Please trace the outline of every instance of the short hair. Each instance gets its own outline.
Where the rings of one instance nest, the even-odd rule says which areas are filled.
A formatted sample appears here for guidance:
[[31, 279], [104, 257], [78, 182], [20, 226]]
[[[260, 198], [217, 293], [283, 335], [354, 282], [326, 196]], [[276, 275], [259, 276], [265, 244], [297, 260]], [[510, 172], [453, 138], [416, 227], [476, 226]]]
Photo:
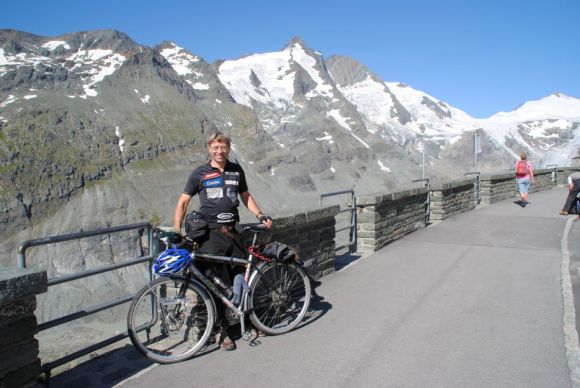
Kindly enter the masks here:
[[521, 160], [526, 160], [527, 158], [527, 156], [525, 152], [521, 152], [520, 155]]
[[219, 131], [216, 131], [211, 134], [208, 139], [207, 143], [208, 147], [214, 142], [220, 142], [226, 143], [227, 146], [230, 147], [231, 141], [230, 137], [223, 132]]

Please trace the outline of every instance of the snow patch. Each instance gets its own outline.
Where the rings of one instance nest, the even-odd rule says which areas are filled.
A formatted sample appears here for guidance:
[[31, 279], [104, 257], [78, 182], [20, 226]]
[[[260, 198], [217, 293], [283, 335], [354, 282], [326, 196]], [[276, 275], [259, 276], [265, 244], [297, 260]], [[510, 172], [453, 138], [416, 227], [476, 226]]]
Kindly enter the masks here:
[[341, 126], [346, 129], [350, 131], [352, 131], [352, 129], [348, 123], [347, 121], [350, 118], [346, 118], [341, 115], [339, 109], [334, 109], [336, 110], [331, 110], [327, 112], [327, 116], [332, 118]]
[[328, 141], [330, 145], [334, 143], [334, 141], [332, 137], [328, 132], [324, 132], [324, 136], [320, 138], [315, 137], [315, 140], [320, 141]]
[[191, 84], [191, 85], [194, 89], [201, 90], [209, 90], [210, 88], [211, 87], [207, 84], [202, 83], [199, 82]]
[[13, 95], [9, 95], [1, 104], [0, 102], [0, 107], [4, 107], [16, 101], [18, 99]]
[[372, 149], [371, 148], [368, 143], [367, 143], [359, 137], [353, 133], [351, 133], [354, 138], [356, 139], [368, 149]]
[[27, 95], [23, 97], [24, 99], [28, 100], [33, 99], [37, 97], [37, 95]]
[[[90, 50], [81, 50], [69, 56], [67, 60], [76, 62], [70, 71], [78, 70], [85, 78], [86, 82], [83, 86], [86, 95], [80, 97], [86, 99], [86, 96], [94, 97], [98, 95], [94, 87], [95, 84], [101, 81], [107, 76], [112, 74], [125, 62], [126, 58], [122, 54], [115, 53], [111, 50], [96, 49]], [[82, 71], [85, 66], [91, 68], [87, 71]]]
[[392, 119], [389, 114], [390, 110], [394, 108], [394, 102], [392, 96], [387, 91], [384, 84], [375, 81], [369, 74], [366, 79], [350, 86], [338, 87], [339, 91], [344, 94], [347, 99], [356, 106], [358, 110], [366, 120], [378, 125], [386, 125], [391, 123]]
[[251, 55], [237, 60], [223, 62], [218, 69], [218, 78], [230, 92], [236, 102], [251, 107], [254, 100], [263, 104], [272, 106], [276, 109], [283, 109], [292, 105], [294, 90], [295, 73], [290, 69], [290, 51]]
[[292, 47], [289, 48], [291, 58], [298, 63], [301, 67], [305, 69], [314, 82], [318, 85], [312, 90], [306, 94], [307, 99], [320, 95], [327, 97], [333, 97], [334, 95], [332, 86], [324, 81], [320, 75], [319, 71], [316, 68], [316, 59], [307, 54], [299, 43], [295, 43]]
[[172, 47], [163, 49], [161, 52], [161, 55], [166, 58], [176, 72], [178, 74], [183, 76], [192, 74], [198, 77], [202, 76], [202, 74], [190, 68], [191, 63], [199, 62], [200, 58], [196, 56], [190, 54], [183, 48], [171, 43]]
[[115, 133], [115, 134], [118, 138], [119, 139], [118, 144], [119, 147], [121, 152], [123, 152], [124, 148], [125, 141], [122, 137], [119, 127], [120, 126], [116, 126]]
[[50, 41], [43, 44], [42, 47], [47, 49], [50, 51], [52, 51], [61, 46], [68, 50], [72, 48], [70, 46], [67, 42], [63, 41], [60, 41], [56, 40], [54, 41]]
[[144, 103], [149, 104], [150, 97], [149, 95], [145, 95], [142, 99], [141, 97], [141, 101]]
[[390, 172], [391, 172], [391, 169], [387, 166], [380, 160], [378, 160], [378, 164], [381, 171]]

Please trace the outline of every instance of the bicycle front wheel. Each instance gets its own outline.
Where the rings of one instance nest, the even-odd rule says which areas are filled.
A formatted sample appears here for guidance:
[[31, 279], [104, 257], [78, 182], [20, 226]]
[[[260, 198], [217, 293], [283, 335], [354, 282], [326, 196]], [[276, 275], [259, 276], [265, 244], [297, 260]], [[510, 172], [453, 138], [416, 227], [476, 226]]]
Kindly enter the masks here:
[[132, 342], [139, 352], [155, 362], [162, 363], [171, 363], [180, 361], [190, 358], [205, 345], [211, 333], [215, 319], [215, 306], [207, 292], [198, 284], [186, 278], [176, 277], [162, 277], [151, 282], [138, 292], [130, 306], [127, 319], [128, 333]]
[[295, 263], [286, 264], [270, 263], [257, 272], [250, 285], [250, 295], [249, 302], [250, 318], [256, 328], [270, 335], [276, 335], [286, 333], [292, 330], [301, 322], [308, 310], [311, 297], [311, 287], [309, 279], [304, 270]]

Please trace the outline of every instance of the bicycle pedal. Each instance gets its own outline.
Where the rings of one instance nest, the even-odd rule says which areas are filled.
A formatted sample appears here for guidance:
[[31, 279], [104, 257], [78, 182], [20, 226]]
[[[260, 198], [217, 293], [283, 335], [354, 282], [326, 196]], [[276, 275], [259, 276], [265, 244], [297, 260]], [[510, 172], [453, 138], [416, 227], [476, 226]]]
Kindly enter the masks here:
[[252, 337], [252, 333], [249, 331], [247, 331], [242, 337], [243, 340], [246, 341], [250, 341], [250, 340]]
[[253, 340], [249, 342], [249, 346], [251, 347], [255, 347], [261, 345], [261, 341], [257, 340]]

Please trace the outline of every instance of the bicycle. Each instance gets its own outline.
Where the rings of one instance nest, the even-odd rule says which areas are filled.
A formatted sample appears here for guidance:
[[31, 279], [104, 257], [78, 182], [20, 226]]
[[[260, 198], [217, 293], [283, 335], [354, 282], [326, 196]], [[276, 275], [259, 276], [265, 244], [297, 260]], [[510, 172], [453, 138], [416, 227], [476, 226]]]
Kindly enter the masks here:
[[[172, 363], [189, 359], [206, 345], [211, 335], [216, 319], [216, 302], [225, 303], [227, 320], [239, 320], [243, 340], [249, 341], [252, 336], [251, 331], [246, 328], [245, 319], [248, 315], [255, 328], [268, 335], [277, 335], [286, 333], [297, 327], [307, 313], [311, 297], [311, 286], [307, 274], [297, 261], [286, 263], [275, 260], [270, 261], [251, 250], [248, 259], [202, 253], [191, 247], [187, 251], [187, 258], [182, 251], [181, 273], [170, 273], [152, 280], [136, 294], [129, 308], [127, 322], [129, 336], [136, 349], [148, 358], [159, 363]], [[244, 285], [239, 303], [235, 304], [230, 297], [196, 266], [197, 262], [226, 263], [245, 266]], [[267, 228], [261, 224], [253, 224], [243, 228], [253, 233], [252, 247], [256, 247], [257, 235]], [[183, 238], [178, 233], [158, 231], [160, 239], [174, 242]]]

